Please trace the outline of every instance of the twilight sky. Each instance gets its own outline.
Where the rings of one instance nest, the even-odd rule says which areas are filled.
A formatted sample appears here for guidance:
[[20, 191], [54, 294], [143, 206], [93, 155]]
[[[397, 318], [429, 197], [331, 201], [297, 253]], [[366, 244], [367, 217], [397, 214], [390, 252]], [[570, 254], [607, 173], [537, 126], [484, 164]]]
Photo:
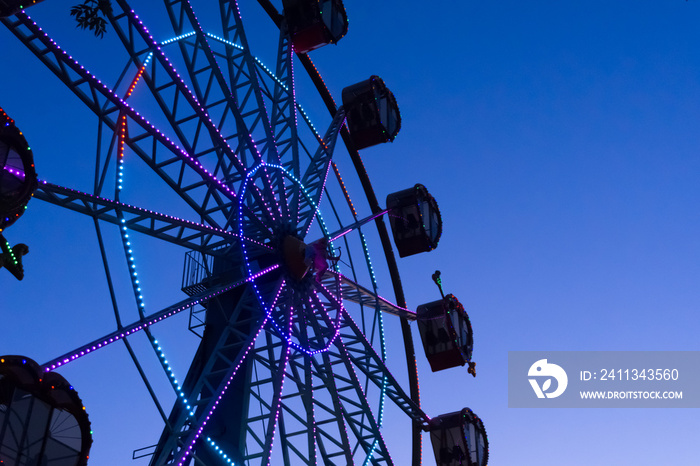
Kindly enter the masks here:
[[[350, 32], [339, 44], [313, 52], [311, 56], [337, 101], [344, 86], [379, 74], [396, 95], [404, 119], [395, 143], [364, 150], [362, 156], [379, 198], [419, 182], [427, 186], [440, 205], [444, 220], [444, 237], [435, 251], [399, 260], [409, 308], [438, 299], [429, 275], [440, 268], [446, 291], [455, 294], [468, 310], [474, 329], [477, 378], [460, 369], [431, 374], [414, 324], [423, 408], [431, 416], [470, 407], [484, 420], [491, 444], [491, 465], [551, 466], [696, 464], [700, 417], [692, 409], [509, 409], [507, 405], [507, 351], [536, 350], [698, 350], [697, 330], [700, 326], [700, 187], [700, 130], [700, 2], [696, 0], [545, 1], [365, 2], [347, 0]], [[42, 362], [113, 329], [113, 317], [92, 220], [33, 199], [24, 217], [3, 233], [11, 243], [26, 242], [32, 251], [25, 259], [26, 278], [22, 283], [0, 270], [1, 318], [0, 354], [23, 354]], [[33, 150], [39, 177], [61, 185], [90, 192], [94, 173], [96, 118], [3, 27], [0, 31], [0, 104], [23, 131]], [[147, 396], [121, 344], [66, 367], [61, 373], [78, 389], [89, 411], [95, 436], [91, 465], [146, 464], [143, 460], [131, 461], [131, 450], [156, 443], [159, 432]], [[110, 31], [102, 42], [74, 28], [67, 10], [77, 0], [49, 0], [26, 11], [65, 49], [106, 82], [113, 83], [126, 62], [106, 52], [116, 41]], [[153, 310], [184, 298], [179, 290], [184, 250], [145, 238], [136, 245], [145, 294]], [[240, 1], [254, 53], [271, 66], [277, 39], [251, 0]], [[171, 206], [153, 175], [135, 164], [128, 202], [168, 213]], [[195, 339], [179, 340], [188, 318], [182, 316], [159, 325], [157, 337], [185, 355]], [[297, 96], [320, 129], [328, 125], [327, 113], [301, 78]], [[172, 37], [167, 20], [146, 9], [142, 16], [158, 41]], [[387, 414], [386, 441], [399, 443], [408, 423], [399, 413]], [[398, 377], [405, 377], [405, 362], [389, 322], [389, 354]], [[125, 269], [118, 232], [104, 228], [116, 269]], [[378, 270], [381, 290], [393, 300], [386, 272]], [[189, 362], [185, 356], [173, 361], [175, 371], [184, 374]], [[434, 464], [427, 435], [424, 439], [424, 464]], [[400, 447], [395, 450], [395, 464], [407, 464]]]

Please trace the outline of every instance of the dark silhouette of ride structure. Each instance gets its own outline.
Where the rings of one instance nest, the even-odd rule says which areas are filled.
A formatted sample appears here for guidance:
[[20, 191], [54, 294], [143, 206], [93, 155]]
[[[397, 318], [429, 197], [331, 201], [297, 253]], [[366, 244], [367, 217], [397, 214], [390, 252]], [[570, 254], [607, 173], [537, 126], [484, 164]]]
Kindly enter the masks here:
[[92, 439], [91, 424], [82, 402], [76, 391], [60, 374], [43, 370], [36, 362], [24, 356], [9, 355], [0, 357], [0, 465], [48, 465], [85, 466], [88, 460]]
[[[258, 0], [281, 30], [275, 74], [250, 54], [236, 2], [221, 2], [224, 38], [203, 31], [188, 2], [164, 2], [178, 36], [157, 43], [125, 1], [114, 2], [114, 9], [101, 10], [131, 58], [123, 76], [137, 68], [129, 91], [120, 96], [79, 65], [23, 13], [20, 1], [0, 0], [0, 17], [17, 14], [13, 20], [1, 20], [53, 72], [74, 71], [60, 79], [81, 98], [98, 96], [119, 111], [111, 154], [118, 164], [114, 199], [79, 192], [37, 180], [31, 149], [12, 120], [0, 110], [0, 233], [20, 218], [35, 191], [38, 198], [88, 215], [97, 221], [118, 224], [140, 318], [41, 366], [19, 355], [0, 358], [0, 464], [51, 464], [60, 453], [71, 466], [84, 466], [92, 440], [89, 421], [75, 390], [54, 370], [102, 347], [140, 332], [148, 338], [176, 396], [169, 413], [163, 412], [164, 427], [155, 445], [141, 449], [154, 466], [200, 464], [291, 464], [392, 464], [391, 456], [382, 436], [384, 403], [392, 403], [404, 411], [413, 427], [413, 465], [422, 463], [422, 433], [429, 433], [438, 466], [486, 466], [489, 444], [482, 421], [469, 408], [430, 418], [420, 406], [414, 346], [408, 321], [416, 321], [425, 353], [433, 372], [464, 366], [474, 375], [472, 325], [463, 305], [453, 294], [444, 295], [438, 271], [433, 277], [443, 298], [408, 310], [384, 218], [386, 214], [399, 258], [435, 250], [442, 235], [442, 217], [436, 201], [422, 183], [388, 195], [384, 209], [379, 204], [357, 151], [395, 140], [401, 128], [401, 116], [395, 96], [377, 75], [342, 89], [342, 106], [336, 109], [306, 53], [339, 41], [348, 31], [347, 17], [342, 0], [282, 0], [282, 13], [266, 0]], [[132, 230], [187, 248], [182, 290], [190, 298], [151, 314], [145, 314], [130, 238]], [[182, 196], [201, 222], [191, 222], [121, 202], [124, 150], [143, 159], [173, 193]], [[178, 382], [160, 344], [151, 333], [152, 324], [185, 310], [190, 311], [190, 329], [201, 338], [182, 383]], [[323, 137], [308, 123], [314, 136], [302, 141], [297, 130], [305, 116], [296, 103], [293, 67], [296, 52], [331, 112], [332, 121]], [[400, 317], [409, 371], [408, 391], [393, 376], [386, 361], [382, 316]], [[398, 304], [380, 296], [361, 228], [376, 222]], [[335, 142], [341, 134], [371, 209], [367, 216], [359, 216], [333, 159]], [[171, 126], [191, 151], [182, 150], [133, 110], [138, 104], [125, 103], [136, 86], [147, 87], [163, 113], [157, 123]], [[29, 248], [21, 243], [11, 247], [0, 234], [0, 264], [21, 280], [24, 272], [21, 259]], [[331, 210], [347, 201], [347, 209], [333, 219], [336, 233], [329, 233], [320, 213], [324, 197], [338, 196]], [[74, 432], [71, 441], [57, 446], [48, 418], [64, 416]], [[162, 48], [171, 42], [183, 57], [188, 78], [178, 75]], [[230, 171], [223, 181], [199, 164], [200, 157]], [[207, 112], [225, 103], [230, 114], [217, 125]], [[170, 172], [154, 161], [164, 151], [170, 154]], [[352, 232], [344, 246], [342, 259], [333, 242]], [[255, 134], [266, 136], [268, 143], [257, 145], [250, 126], [258, 125]], [[208, 192], [202, 199], [188, 197], [203, 186]], [[325, 187], [335, 174], [335, 192]], [[356, 272], [368, 266], [368, 278]], [[36, 408], [24, 412], [22, 402]], [[228, 79], [220, 66], [229, 67]], [[236, 99], [239, 88], [246, 98]], [[172, 91], [177, 98], [164, 99]]]
[[0, 268], [4, 267], [12, 273], [19, 281], [25, 276], [21, 258], [29, 252], [27, 245], [20, 243], [12, 247], [4, 237], [2, 232], [17, 221], [23, 214], [38, 184], [32, 152], [23, 134], [17, 127], [12, 119], [0, 107]]

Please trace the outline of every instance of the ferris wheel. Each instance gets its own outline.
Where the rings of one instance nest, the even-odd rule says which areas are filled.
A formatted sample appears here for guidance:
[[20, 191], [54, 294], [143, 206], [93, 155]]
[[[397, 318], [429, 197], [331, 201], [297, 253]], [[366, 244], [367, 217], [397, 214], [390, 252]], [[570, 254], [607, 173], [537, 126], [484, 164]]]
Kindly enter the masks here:
[[[473, 374], [471, 324], [462, 304], [451, 294], [410, 311], [405, 300], [391, 238], [401, 258], [435, 249], [442, 233], [442, 219], [436, 201], [421, 183], [391, 194], [380, 204], [358, 150], [394, 140], [402, 124], [397, 102], [384, 80], [374, 75], [345, 87], [338, 106], [309, 56], [315, 49], [341, 40], [348, 31], [347, 13], [341, 0], [258, 0], [258, 11], [279, 31], [273, 67], [254, 54], [241, 10], [234, 0], [219, 0], [214, 15], [220, 20], [213, 31], [199, 21], [191, 2], [165, 0], [162, 21], [169, 22], [172, 35], [158, 38], [125, 0], [95, 2], [111, 33], [110, 61], [124, 63], [111, 82], [90, 72], [90, 64], [79, 63], [23, 10], [24, 1], [0, 0], [0, 21], [98, 118], [97, 152], [92, 193], [37, 179], [33, 154], [19, 128], [26, 124], [0, 112], [0, 233], [19, 219], [32, 197], [93, 218], [114, 313], [113, 329], [39, 365], [20, 355], [0, 359], [0, 464], [87, 464], [92, 435], [78, 391], [56, 373], [117, 345], [124, 345], [162, 424], [148, 447], [130, 446], [134, 458], [156, 465], [398, 464], [392, 457], [398, 447], [385, 440], [385, 411], [400, 411], [411, 432], [411, 462], [422, 464], [422, 432], [429, 432], [436, 464], [485, 466], [488, 460], [488, 442], [482, 420], [468, 408], [431, 417], [421, 409], [411, 322], [418, 322], [422, 346], [433, 371], [468, 365]], [[136, 237], [142, 235], [178, 248], [185, 259], [181, 285], [167, 305], [151, 309], [140, 268]], [[189, 314], [188, 328], [197, 340], [184, 373], [177, 373], [159, 329], [161, 322]], [[301, 74], [308, 77], [331, 115], [318, 131], [303, 107], [304, 96], [297, 92]], [[25, 245], [10, 246], [11, 232], [0, 238], [5, 266], [19, 279], [32, 271], [21, 266]], [[127, 276], [135, 318], [127, 321], [116, 276]], [[145, 340], [160, 369], [155, 376], [133, 346], [136, 339]], [[21, 414], [19, 400], [29, 398], [55, 415]], [[143, 170], [159, 183], [161, 192], [132, 188]], [[127, 269], [108, 263], [109, 239], [121, 248]], [[377, 267], [384, 267], [393, 291], [394, 300], [381, 296]], [[388, 364], [387, 351], [402, 346], [405, 362]], [[403, 340], [387, 339], [387, 326], [397, 328]], [[439, 273], [433, 277], [443, 294]], [[59, 426], [70, 425], [68, 436]]]

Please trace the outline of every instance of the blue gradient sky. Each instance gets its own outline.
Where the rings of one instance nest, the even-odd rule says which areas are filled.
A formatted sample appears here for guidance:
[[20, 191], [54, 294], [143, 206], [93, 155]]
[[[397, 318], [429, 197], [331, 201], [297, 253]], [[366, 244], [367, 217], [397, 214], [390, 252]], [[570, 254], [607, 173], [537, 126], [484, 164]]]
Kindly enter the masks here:
[[[551, 1], [365, 2], [346, 1], [351, 30], [339, 45], [315, 51], [312, 56], [337, 100], [343, 87], [378, 73], [396, 94], [404, 118], [402, 132], [393, 144], [364, 150], [363, 158], [380, 198], [421, 181], [439, 202], [444, 218], [444, 236], [437, 250], [399, 261], [409, 308], [437, 299], [430, 273], [440, 268], [446, 290], [458, 296], [471, 316], [475, 334], [476, 380], [460, 369], [432, 374], [418, 346], [423, 406], [430, 416], [469, 407], [483, 418], [491, 440], [491, 465], [698, 465], [696, 445], [700, 422], [696, 409], [517, 410], [507, 408], [507, 353], [519, 350], [697, 350], [700, 321], [700, 187], [700, 130], [700, 4], [697, 0]], [[0, 273], [2, 331], [0, 354], [25, 354], [41, 362], [110, 330], [110, 305], [91, 221], [34, 200], [23, 218], [4, 233], [11, 242], [29, 243], [25, 280], [19, 284], [5, 270]], [[0, 105], [16, 120], [33, 149], [40, 178], [86, 191], [92, 187], [95, 120], [83, 106], [4, 28], [0, 30]], [[94, 465], [131, 464], [115, 453], [124, 436], [132, 438], [127, 450], [151, 445], [157, 438], [143, 438], [140, 429], [150, 432], [141, 400], [145, 395], [121, 346], [64, 370], [85, 401], [95, 429]], [[105, 45], [74, 29], [67, 12], [74, 0], [50, 0], [27, 11], [97, 76], [112, 80], [122, 65], [98, 54]], [[181, 299], [179, 287], [183, 251], [160, 247], [142, 263], [144, 285], [153, 308]], [[260, 35], [261, 57], [272, 56], [277, 37], [268, 37], [259, 17], [251, 20], [250, 35]], [[325, 118], [324, 110], [300, 82], [299, 98], [313, 117]], [[399, 439], [407, 424], [402, 416], [391, 416], [386, 437]], [[163, 340], [187, 323], [183, 318], [163, 325]], [[159, 40], [171, 38], [164, 28], [147, 23]], [[389, 351], [401, 371], [401, 347]], [[120, 247], [117, 233], [107, 234], [115, 253]], [[119, 419], [136, 424], [132, 430], [114, 427]], [[431, 447], [425, 443], [425, 464], [433, 464]], [[147, 185], [150, 176], [135, 169], [141, 185]], [[391, 288], [386, 280], [381, 287], [390, 298]], [[407, 464], [398, 450], [396, 464]], [[142, 251], [153, 243], [142, 239]], [[243, 13], [253, 9], [243, 0]]]

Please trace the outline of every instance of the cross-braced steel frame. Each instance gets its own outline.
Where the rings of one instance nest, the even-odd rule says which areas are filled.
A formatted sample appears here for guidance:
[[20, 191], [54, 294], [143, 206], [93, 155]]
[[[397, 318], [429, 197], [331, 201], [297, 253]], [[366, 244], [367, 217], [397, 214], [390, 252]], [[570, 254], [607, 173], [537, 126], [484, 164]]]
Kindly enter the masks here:
[[[218, 464], [224, 459], [235, 464], [269, 464], [272, 459], [289, 464], [394, 464], [382, 432], [385, 403], [395, 404], [413, 425], [413, 465], [421, 463], [421, 433], [430, 420], [420, 407], [413, 345], [408, 321], [416, 318], [406, 305], [382, 211], [361, 160], [344, 127], [344, 109], [337, 108], [308, 55], [297, 57], [315, 84], [333, 117], [324, 136], [317, 133], [296, 100], [294, 71], [295, 55], [281, 14], [268, 0], [258, 1], [280, 30], [275, 68], [268, 69], [252, 54], [237, 3], [229, 0], [219, 0], [220, 33], [203, 30], [188, 0], [164, 0], [174, 37], [157, 41], [125, 0], [115, 0], [108, 20], [122, 48], [125, 72], [109, 87], [62, 49], [25, 12], [3, 20], [3, 24], [97, 116], [97, 159], [93, 193], [81, 192], [43, 181], [35, 197], [93, 218], [104, 261], [103, 223], [118, 225], [129, 267], [134, 267], [129, 235], [133, 230], [211, 259], [200, 262], [214, 264], [190, 297], [152, 313], [145, 312], [139, 280], [133, 272], [132, 283], [140, 318], [124, 325], [113, 297], [117, 329], [43, 365], [48, 372], [114, 342], [123, 341], [163, 419], [164, 428], [151, 452], [151, 465]], [[204, 334], [182, 385], [177, 382], [151, 329], [159, 322], [198, 304], [206, 308]], [[127, 157], [138, 157], [189, 210], [186, 220], [123, 202], [120, 198]], [[282, 244], [287, 235], [309, 242], [322, 235], [355, 252], [345, 258], [346, 265], [295, 282], [285, 271]], [[137, 333], [146, 334], [178, 399], [170, 409], [163, 405], [128, 341]], [[383, 313], [401, 322], [409, 370], [408, 394], [390, 371], [386, 361]], [[339, 134], [343, 138], [369, 202], [370, 215], [361, 220], [333, 159]], [[376, 225], [393, 282], [396, 304], [379, 296], [363, 228], [372, 220]], [[149, 104], [159, 114], [153, 123], [139, 110], [134, 90], [148, 89]], [[344, 233], [331, 239], [330, 228]]]

